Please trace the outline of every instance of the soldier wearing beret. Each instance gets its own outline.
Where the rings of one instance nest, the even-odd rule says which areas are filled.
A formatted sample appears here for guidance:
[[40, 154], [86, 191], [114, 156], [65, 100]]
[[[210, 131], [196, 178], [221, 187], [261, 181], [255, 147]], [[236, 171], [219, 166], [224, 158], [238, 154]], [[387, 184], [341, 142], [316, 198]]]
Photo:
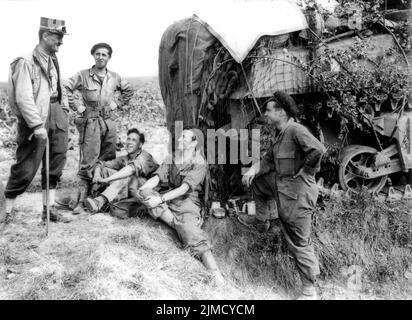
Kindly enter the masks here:
[[325, 151], [324, 146], [303, 126], [294, 121], [297, 109], [292, 97], [283, 92], [275, 92], [272, 98], [267, 102], [265, 116], [276, 132], [276, 137], [266, 156], [262, 160], [260, 164], [254, 165], [246, 172], [242, 180], [244, 184], [251, 187], [252, 194], [256, 203], [256, 216], [241, 215], [237, 218], [242, 224], [252, 227], [267, 226], [268, 222], [265, 217], [266, 203], [269, 199], [276, 199], [279, 218], [289, 249], [295, 259], [302, 281], [302, 298], [316, 298], [315, 281], [319, 271], [319, 266], [310, 237], [311, 232], [312, 212], [315, 207], [318, 195], [318, 190], [314, 176], [320, 169], [321, 158]]
[[63, 37], [66, 33], [65, 21], [41, 17], [39, 35], [39, 43], [31, 53], [15, 58], [10, 66], [8, 89], [10, 105], [17, 117], [17, 140], [16, 163], [11, 166], [10, 174], [5, 191], [6, 203], [6, 218], [9, 222], [16, 197], [25, 192], [35, 175], [42, 161], [43, 163], [41, 178], [43, 193], [43, 206], [42, 221], [46, 220], [46, 188], [47, 180], [45, 168], [45, 158], [46, 142], [49, 141], [49, 164], [50, 202], [51, 206], [50, 221], [69, 221], [56, 212], [54, 205], [56, 185], [60, 178], [66, 161], [66, 154], [68, 143], [68, 110], [62, 106], [62, 93], [60, 71], [56, 54], [63, 42]]
[[[89, 193], [95, 167], [98, 161], [108, 161], [113, 160], [116, 156], [116, 150], [117, 134], [116, 125], [111, 111], [120, 106], [127, 104], [133, 96], [133, 89], [129, 82], [118, 74], [107, 69], [107, 64], [111, 58], [113, 50], [109, 44], [105, 43], [98, 43], [91, 48], [91, 54], [95, 60], [95, 65], [88, 69], [82, 70], [69, 79], [65, 86], [70, 108], [74, 110], [77, 114], [75, 121], [79, 133], [80, 161], [80, 168], [78, 174], [80, 181], [78, 200], [78, 205], [73, 209], [73, 214], [78, 214], [84, 211], [84, 201]], [[76, 104], [73, 94], [75, 90], [81, 91], [80, 102]], [[120, 99], [115, 97], [116, 92], [120, 92]]]

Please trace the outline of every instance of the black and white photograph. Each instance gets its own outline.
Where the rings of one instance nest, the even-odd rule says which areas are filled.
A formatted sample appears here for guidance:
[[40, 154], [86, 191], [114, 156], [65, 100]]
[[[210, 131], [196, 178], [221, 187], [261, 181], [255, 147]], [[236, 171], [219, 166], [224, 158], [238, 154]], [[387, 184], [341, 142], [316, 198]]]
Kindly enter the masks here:
[[0, 0], [0, 279], [0, 300], [151, 300], [144, 308], [152, 318], [260, 318], [275, 300], [412, 300], [412, 0], [54, 0]]

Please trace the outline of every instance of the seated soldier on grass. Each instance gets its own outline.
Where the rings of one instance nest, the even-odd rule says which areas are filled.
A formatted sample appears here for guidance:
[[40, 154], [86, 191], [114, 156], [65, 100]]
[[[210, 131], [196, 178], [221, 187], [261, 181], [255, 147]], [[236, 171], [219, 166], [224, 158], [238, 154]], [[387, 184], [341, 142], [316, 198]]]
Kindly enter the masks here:
[[[207, 171], [207, 165], [203, 151], [203, 140], [200, 135], [200, 130], [192, 128], [184, 128], [182, 136], [178, 141], [178, 149], [175, 153], [175, 157], [173, 163], [169, 162], [163, 163], [155, 173], [153, 177], [140, 187], [136, 196], [138, 201], [141, 201], [148, 209], [149, 214], [155, 219], [159, 219], [177, 231], [178, 236], [185, 246], [188, 247], [192, 254], [200, 258], [205, 267], [211, 271], [216, 282], [220, 285], [224, 283], [224, 279], [217, 266], [215, 259], [211, 252], [211, 247], [205, 233], [201, 228], [203, 222], [203, 218], [201, 212], [201, 203], [199, 194], [202, 190], [202, 184], [205, 178]], [[159, 185], [168, 188], [168, 192], [161, 194], [153, 190]]]
[[128, 129], [127, 135], [126, 146], [127, 155], [118, 157], [111, 161], [98, 161], [94, 171], [93, 182], [102, 185], [107, 184], [107, 186], [101, 194], [95, 198], [88, 197], [85, 201], [85, 206], [91, 213], [95, 213], [102, 209], [105, 204], [131, 197], [135, 195], [139, 186], [145, 183], [150, 174], [156, 170], [159, 166], [150, 154], [141, 148], [145, 140], [144, 134], [139, 132], [136, 128]]

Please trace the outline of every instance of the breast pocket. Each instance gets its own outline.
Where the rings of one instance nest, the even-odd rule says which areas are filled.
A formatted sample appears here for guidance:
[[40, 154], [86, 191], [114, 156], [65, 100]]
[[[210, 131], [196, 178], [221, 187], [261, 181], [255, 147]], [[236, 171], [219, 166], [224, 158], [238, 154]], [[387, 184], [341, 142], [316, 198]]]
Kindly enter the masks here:
[[276, 160], [277, 170], [280, 175], [294, 175], [295, 173], [295, 153], [293, 152], [289, 152], [285, 153], [277, 153], [275, 157]]
[[90, 88], [86, 88], [84, 89], [83, 90], [83, 95], [84, 99], [88, 102], [97, 103], [99, 99], [99, 96], [98, 91], [99, 90]]

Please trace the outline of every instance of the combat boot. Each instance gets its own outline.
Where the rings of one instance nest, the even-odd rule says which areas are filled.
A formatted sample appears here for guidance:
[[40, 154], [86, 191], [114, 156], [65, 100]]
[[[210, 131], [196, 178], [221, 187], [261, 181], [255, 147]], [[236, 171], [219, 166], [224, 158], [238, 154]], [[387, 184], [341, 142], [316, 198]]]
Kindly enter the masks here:
[[279, 219], [275, 219], [273, 220], [269, 220], [270, 224], [270, 226], [267, 232], [270, 234], [277, 234], [281, 233], [280, 221]]
[[83, 181], [80, 183], [78, 197], [78, 202], [76, 206], [73, 210], [72, 214], [75, 215], [76, 215], [80, 214], [84, 212], [86, 208], [85, 207], [84, 202], [88, 194], [88, 183]]
[[305, 285], [307, 286], [303, 286], [302, 289], [301, 293], [297, 299], [298, 300], [318, 300], [319, 298], [314, 285]]
[[217, 285], [221, 286], [225, 284], [225, 280], [218, 267], [211, 251], [207, 250], [200, 255], [201, 260], [205, 267], [212, 273], [212, 277], [213, 277]]
[[268, 231], [270, 226], [270, 220], [262, 221], [258, 219], [257, 219], [255, 215], [242, 214], [238, 214], [238, 221], [242, 224], [250, 228], [254, 227], [255, 228], [260, 232], [266, 232]]
[[102, 196], [97, 196], [99, 197], [93, 198], [88, 197], [85, 201], [84, 203], [85, 207], [89, 210], [90, 213], [96, 213], [103, 208], [104, 205], [106, 204], [107, 200], [106, 198]]
[[[50, 206], [50, 212], [49, 210], [50, 220], [52, 222], [60, 222], [67, 223], [72, 221], [60, 214], [54, 206]], [[42, 216], [41, 218], [43, 223], [45, 223], [47, 219], [47, 213], [46, 208], [47, 207], [43, 206]]]
[[301, 274], [302, 283], [302, 287], [300, 295], [297, 298], [297, 300], [318, 300], [319, 298], [316, 290], [315, 283], [307, 279], [303, 276]]

